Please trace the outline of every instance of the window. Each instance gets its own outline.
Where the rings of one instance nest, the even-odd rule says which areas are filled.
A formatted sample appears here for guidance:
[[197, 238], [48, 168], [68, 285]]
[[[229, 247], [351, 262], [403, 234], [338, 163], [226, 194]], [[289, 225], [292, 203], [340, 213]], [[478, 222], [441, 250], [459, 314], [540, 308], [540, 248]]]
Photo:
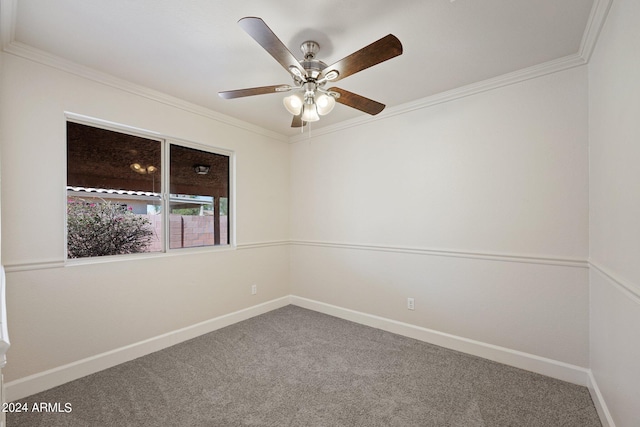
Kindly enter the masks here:
[[230, 174], [230, 154], [201, 148], [190, 144], [115, 131], [72, 121], [67, 121], [67, 258], [79, 258], [147, 252], [161, 252], [177, 249], [230, 244], [229, 202]]
[[197, 246], [220, 245], [229, 244], [228, 209], [229, 179], [229, 157], [227, 156], [176, 145], [170, 143], [170, 226], [169, 245], [171, 249]]

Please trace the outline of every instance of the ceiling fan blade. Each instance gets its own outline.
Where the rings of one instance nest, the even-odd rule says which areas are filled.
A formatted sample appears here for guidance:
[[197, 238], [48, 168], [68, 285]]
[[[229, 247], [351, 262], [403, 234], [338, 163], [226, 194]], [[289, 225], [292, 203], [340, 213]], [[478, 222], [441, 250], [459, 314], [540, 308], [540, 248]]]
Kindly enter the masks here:
[[299, 115], [293, 116], [291, 127], [296, 128], [302, 127], [306, 125], [306, 122], [302, 121], [302, 116], [300, 113]]
[[330, 81], [336, 81], [375, 65], [402, 54], [403, 50], [402, 44], [396, 36], [390, 34], [340, 60], [324, 69], [320, 77], [321, 78], [325, 76], [331, 71], [336, 71], [340, 74]]
[[297, 69], [303, 77], [306, 75], [306, 71], [295, 57], [266, 24], [261, 18], [255, 17], [246, 17], [239, 20], [238, 23], [242, 29], [246, 32], [259, 44], [290, 73], [293, 68]]
[[335, 100], [337, 102], [359, 110], [372, 115], [375, 115], [381, 112], [385, 107], [385, 105], [378, 102], [354, 93], [335, 87], [329, 89], [330, 92], [336, 92], [341, 95]]
[[271, 86], [267, 86], [234, 90], [218, 92], [219, 96], [225, 99], [231, 99], [243, 97], [250, 96], [273, 93], [280, 92], [290, 91], [292, 87], [288, 85], [275, 85]]

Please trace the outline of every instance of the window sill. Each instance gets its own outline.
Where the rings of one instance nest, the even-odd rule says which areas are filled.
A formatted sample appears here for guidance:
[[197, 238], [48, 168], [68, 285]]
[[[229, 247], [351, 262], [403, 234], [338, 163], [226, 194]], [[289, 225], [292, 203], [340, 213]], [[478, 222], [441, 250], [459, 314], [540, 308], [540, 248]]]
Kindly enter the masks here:
[[238, 246], [229, 244], [230, 245], [173, 249], [167, 252], [142, 253], [126, 255], [116, 255], [96, 257], [67, 259], [64, 262], [64, 267], [70, 267], [93, 264], [109, 263], [114, 262], [143, 260], [161, 258], [200, 254], [235, 251]]

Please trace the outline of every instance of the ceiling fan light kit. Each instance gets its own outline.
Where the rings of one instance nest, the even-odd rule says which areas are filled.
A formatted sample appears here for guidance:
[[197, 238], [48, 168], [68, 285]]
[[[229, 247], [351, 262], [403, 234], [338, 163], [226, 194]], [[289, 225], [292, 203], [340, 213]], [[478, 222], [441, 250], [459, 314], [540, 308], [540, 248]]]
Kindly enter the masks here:
[[268, 86], [219, 92], [219, 96], [225, 99], [231, 99], [248, 96], [293, 91], [294, 93], [284, 98], [283, 103], [287, 111], [293, 115], [292, 127], [302, 127], [308, 122], [318, 121], [321, 116], [329, 114], [337, 102], [372, 115], [378, 114], [385, 108], [384, 104], [336, 87], [325, 89], [324, 86], [329, 82], [336, 81], [402, 54], [402, 44], [394, 35], [390, 34], [329, 66], [315, 58], [320, 49], [319, 43], [310, 40], [303, 42], [300, 48], [305, 58], [298, 60], [276, 36], [261, 18], [253, 17], [246, 17], [239, 20], [238, 24], [275, 59], [289, 72], [295, 85]]
[[319, 116], [329, 114], [333, 109], [339, 94], [335, 92], [328, 92], [322, 91], [316, 87], [309, 89], [303, 89], [304, 95], [297, 93], [288, 96], [283, 99], [283, 103], [288, 112], [296, 116], [302, 113], [304, 121], [315, 121], [319, 120]]
[[300, 95], [294, 94], [283, 98], [283, 103], [286, 109], [293, 115], [299, 115], [303, 107], [304, 103]]
[[303, 122], [314, 122], [319, 120], [320, 118], [317, 111], [315, 104], [305, 104], [303, 108], [302, 117], [301, 117]]
[[335, 105], [337, 96], [339, 98], [339, 94], [335, 93], [335, 95], [332, 93], [327, 94], [321, 93], [316, 97], [316, 103], [318, 114], [322, 115], [326, 115], [330, 113], [333, 109]]

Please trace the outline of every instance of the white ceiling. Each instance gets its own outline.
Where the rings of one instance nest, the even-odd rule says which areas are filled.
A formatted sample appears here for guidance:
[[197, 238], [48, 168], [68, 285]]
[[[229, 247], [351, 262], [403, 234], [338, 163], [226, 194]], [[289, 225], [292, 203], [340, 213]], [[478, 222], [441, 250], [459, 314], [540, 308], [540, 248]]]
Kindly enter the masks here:
[[[289, 74], [236, 24], [244, 16], [260, 16], [296, 57], [301, 58], [299, 45], [308, 38], [319, 42], [321, 49], [317, 57], [329, 65], [391, 32], [398, 37], [404, 46], [404, 54], [342, 80], [337, 86], [395, 107], [456, 88], [559, 59], [579, 54], [590, 23], [589, 19], [594, 0], [319, 0], [314, 2], [286, 0], [1, 0], [13, 8], [11, 44], [29, 47], [173, 96], [284, 135], [295, 135], [300, 130], [290, 128], [291, 118], [282, 105], [283, 93], [227, 100], [219, 98], [217, 91], [291, 83]], [[338, 104], [332, 113], [312, 125], [315, 130], [366, 114]]]

